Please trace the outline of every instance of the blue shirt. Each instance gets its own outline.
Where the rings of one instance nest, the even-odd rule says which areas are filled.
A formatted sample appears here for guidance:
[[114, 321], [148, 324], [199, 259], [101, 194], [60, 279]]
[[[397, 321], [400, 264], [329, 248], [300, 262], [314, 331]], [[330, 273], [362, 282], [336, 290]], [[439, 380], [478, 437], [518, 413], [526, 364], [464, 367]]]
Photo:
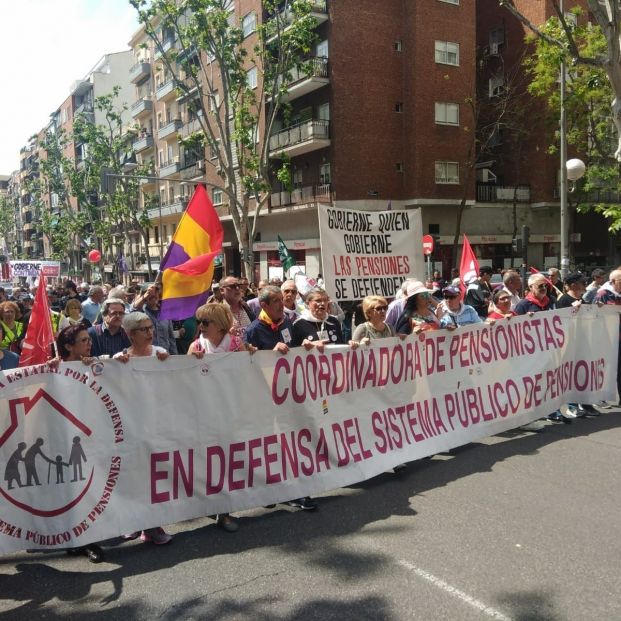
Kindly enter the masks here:
[[15, 353], [5, 349], [2, 349], [3, 356], [0, 360], [0, 370], [7, 370], [17, 368], [19, 363], [19, 356]]
[[101, 305], [95, 302], [90, 298], [82, 302], [82, 316], [86, 319], [93, 325], [99, 314]]

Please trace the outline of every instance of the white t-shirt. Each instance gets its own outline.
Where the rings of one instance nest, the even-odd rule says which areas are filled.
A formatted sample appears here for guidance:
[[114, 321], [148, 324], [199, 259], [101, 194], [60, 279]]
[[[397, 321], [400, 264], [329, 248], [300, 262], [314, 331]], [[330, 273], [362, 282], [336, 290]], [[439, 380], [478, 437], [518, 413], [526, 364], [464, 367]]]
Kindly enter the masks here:
[[[152, 350], [151, 357], [153, 357], [157, 355], [157, 353], [168, 353], [166, 349], [162, 347], [158, 346], [152, 345]], [[123, 355], [123, 352], [119, 352], [112, 357], [115, 359]]]

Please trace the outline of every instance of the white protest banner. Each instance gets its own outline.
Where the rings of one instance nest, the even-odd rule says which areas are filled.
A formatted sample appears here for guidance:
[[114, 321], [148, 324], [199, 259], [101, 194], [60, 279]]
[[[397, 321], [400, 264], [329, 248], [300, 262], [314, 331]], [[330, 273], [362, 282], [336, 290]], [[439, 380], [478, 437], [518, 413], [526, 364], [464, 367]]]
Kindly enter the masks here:
[[4, 473], [0, 487], [0, 551], [77, 546], [137, 530], [207, 515], [263, 506], [348, 485], [372, 477], [400, 463], [411, 461], [525, 424], [569, 402], [591, 403], [615, 398], [619, 323], [618, 313], [611, 308], [583, 307], [520, 317], [487, 325], [424, 333], [404, 340], [384, 339], [355, 350], [342, 346], [327, 347], [324, 353], [293, 348], [286, 356], [273, 352], [218, 354], [204, 357], [136, 358], [124, 365], [119, 361], [61, 364], [56, 372], [43, 365], [0, 373], [0, 464]]
[[12, 260], [10, 261], [13, 277], [31, 277], [35, 278], [39, 276], [40, 271], [42, 271], [46, 277], [58, 277], [60, 274], [60, 263], [56, 261], [38, 261]]
[[326, 290], [335, 301], [350, 301], [359, 300], [369, 295], [393, 297], [405, 278], [423, 279], [425, 273], [421, 246], [422, 230], [420, 210], [357, 211], [320, 205], [318, 207], [323, 273]]

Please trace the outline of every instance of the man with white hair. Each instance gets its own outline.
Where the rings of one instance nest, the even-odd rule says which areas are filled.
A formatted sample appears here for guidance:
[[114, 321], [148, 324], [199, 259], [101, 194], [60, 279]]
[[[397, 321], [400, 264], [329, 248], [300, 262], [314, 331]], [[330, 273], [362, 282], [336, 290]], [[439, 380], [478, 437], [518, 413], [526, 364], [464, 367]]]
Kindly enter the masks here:
[[280, 287], [283, 295], [284, 312], [288, 319], [293, 322], [300, 317], [301, 313], [298, 309], [297, 304], [298, 289], [294, 280], [285, 280]]
[[88, 297], [82, 304], [82, 316], [90, 322], [90, 324], [94, 324], [100, 312], [101, 306], [106, 296], [102, 287], [97, 285], [91, 286], [88, 292]]

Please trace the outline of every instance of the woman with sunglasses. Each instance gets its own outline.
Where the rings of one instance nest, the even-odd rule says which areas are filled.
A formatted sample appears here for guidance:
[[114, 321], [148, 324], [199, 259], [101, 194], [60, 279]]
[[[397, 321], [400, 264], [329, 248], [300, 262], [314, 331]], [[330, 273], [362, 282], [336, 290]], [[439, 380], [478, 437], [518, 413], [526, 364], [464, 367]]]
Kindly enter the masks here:
[[492, 320], [505, 319], [509, 319], [517, 314], [515, 311], [511, 310], [511, 305], [512, 299], [511, 294], [504, 289], [499, 289], [494, 292], [492, 298], [493, 306], [488, 315], [488, 319]]
[[386, 314], [388, 306], [386, 299], [380, 296], [373, 295], [365, 297], [362, 301], [362, 309], [364, 316], [367, 321], [358, 325], [355, 329], [353, 335], [353, 340], [367, 345], [372, 339], [388, 338], [396, 335], [393, 328], [385, 322]]
[[[161, 361], [166, 360], [170, 354], [162, 347], [153, 345], [154, 327], [152, 320], [147, 314], [139, 311], [134, 311], [124, 316], [122, 326], [130, 341], [131, 346], [112, 357], [126, 364], [131, 357], [156, 357]], [[152, 543], [156, 545], [163, 545], [169, 543], [172, 539], [172, 535], [166, 533], [162, 527], [154, 527], [121, 536], [125, 540], [132, 540], [139, 537], [144, 542]]]
[[431, 291], [424, 286], [422, 282], [418, 281], [413, 281], [408, 288], [408, 296], [402, 313], [396, 324], [396, 332], [399, 334], [417, 334], [424, 331], [432, 330], [436, 330], [440, 328], [440, 323], [434, 313], [433, 308], [434, 302], [431, 296]]
[[[198, 337], [189, 347], [188, 354], [200, 359], [206, 354], [233, 352], [248, 350], [252, 353], [257, 349], [251, 345], [245, 345], [240, 336], [231, 334], [234, 322], [232, 312], [228, 307], [221, 304], [205, 304], [196, 310], [196, 320], [199, 332]], [[229, 513], [223, 513], [215, 516], [217, 525], [227, 532], [235, 532], [240, 528], [238, 523]]]
[[515, 307], [515, 311], [517, 315], [522, 315], [533, 312], [539, 312], [554, 309], [555, 298], [548, 295], [548, 285], [545, 278], [542, 274], [537, 273], [531, 275], [528, 280], [528, 293]]

